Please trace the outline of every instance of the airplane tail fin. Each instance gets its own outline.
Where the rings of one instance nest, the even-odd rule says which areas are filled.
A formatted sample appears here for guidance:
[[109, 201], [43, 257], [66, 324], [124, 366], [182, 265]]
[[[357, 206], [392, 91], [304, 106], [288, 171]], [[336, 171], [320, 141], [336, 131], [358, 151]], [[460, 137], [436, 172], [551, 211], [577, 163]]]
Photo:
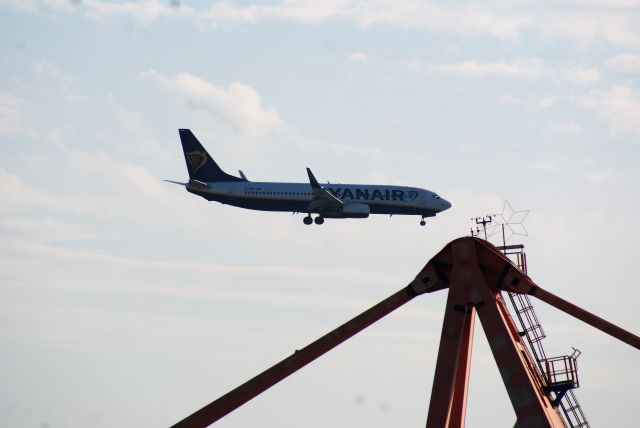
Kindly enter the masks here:
[[246, 181], [241, 178], [230, 175], [224, 172], [216, 163], [189, 129], [179, 129], [179, 133], [182, 145], [186, 163], [190, 179], [202, 182], [237, 181]]

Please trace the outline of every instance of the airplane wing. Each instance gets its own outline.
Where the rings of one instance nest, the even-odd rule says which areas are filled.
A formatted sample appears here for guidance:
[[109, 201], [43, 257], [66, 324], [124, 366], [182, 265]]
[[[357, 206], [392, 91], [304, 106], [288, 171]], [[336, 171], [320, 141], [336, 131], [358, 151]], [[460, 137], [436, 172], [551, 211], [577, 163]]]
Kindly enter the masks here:
[[333, 195], [321, 186], [309, 168], [306, 168], [313, 193], [313, 198], [309, 205], [309, 209], [314, 211], [323, 212], [337, 212], [345, 203]]

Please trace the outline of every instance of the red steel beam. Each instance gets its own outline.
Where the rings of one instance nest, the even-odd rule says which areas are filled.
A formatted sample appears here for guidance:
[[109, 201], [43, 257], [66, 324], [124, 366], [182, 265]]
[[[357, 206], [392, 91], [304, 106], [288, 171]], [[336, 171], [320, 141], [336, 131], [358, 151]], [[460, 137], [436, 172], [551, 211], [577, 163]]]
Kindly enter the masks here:
[[[574, 317], [628, 344], [636, 349], [640, 349], [640, 337], [569, 302], [535, 284], [532, 279], [515, 267], [508, 258], [499, 252], [497, 248], [487, 242], [476, 239], [476, 244], [483, 269], [487, 277], [491, 277], [496, 287], [500, 289], [521, 294], [529, 294]], [[462, 238], [452, 242], [452, 244], [459, 241], [472, 238]], [[526, 256], [523, 261], [526, 263]]]
[[[449, 427], [449, 422], [453, 413], [457, 421], [464, 418], [468, 380], [468, 367], [470, 363], [470, 338], [469, 333], [473, 324], [474, 311], [473, 307], [467, 308], [464, 295], [459, 289], [450, 288], [447, 300], [434, 376], [430, 398], [426, 427], [431, 428]], [[460, 408], [454, 409], [452, 404], [454, 400]]]
[[231, 391], [172, 426], [172, 428], [194, 428], [207, 427], [229, 413], [324, 354], [412, 299], [417, 295], [428, 291], [423, 287], [412, 283], [334, 330], [288, 357], [260, 374]]
[[[434, 291], [443, 288], [449, 284], [442, 284], [442, 278], [446, 278], [451, 276], [452, 259], [451, 248], [461, 242], [474, 242], [479, 263], [488, 283], [495, 288], [521, 294], [529, 294], [598, 329], [628, 344], [636, 349], [640, 349], [640, 337], [573, 304], [540, 287], [525, 273], [521, 271], [497, 248], [488, 242], [477, 238], [466, 237], [454, 240], [450, 243], [427, 264], [419, 277], [423, 276], [430, 280], [429, 285]], [[440, 269], [440, 275], [435, 275], [433, 265], [446, 266]]]
[[518, 418], [515, 426], [563, 426], [562, 420], [543, 392], [533, 364], [500, 296], [500, 290], [532, 295], [549, 304], [640, 350], [639, 337], [562, 299], [539, 287], [494, 246], [477, 238], [460, 238], [453, 241], [431, 259], [411, 284], [319, 339], [174, 425], [172, 428], [198, 428], [208, 426], [242, 405], [420, 294], [450, 288], [427, 421], [427, 427], [463, 427], [464, 423], [474, 318], [474, 311], [479, 317]]
[[574, 317], [579, 319], [588, 324], [624, 342], [637, 349], [640, 349], [640, 337], [597, 316], [539, 287], [535, 287], [528, 293], [535, 297]]
[[[496, 267], [503, 268], [504, 262], [495, 265], [483, 263], [481, 255], [487, 250], [469, 238], [456, 240], [427, 265], [423, 275], [437, 288], [438, 284], [447, 283], [449, 290], [427, 421], [426, 428], [451, 428], [464, 426], [465, 401], [457, 395], [466, 390], [468, 382], [468, 368], [460, 369], [470, 361], [460, 361], [469, 357], [471, 340], [468, 317], [474, 315], [473, 307], [478, 316], [517, 417], [516, 427], [533, 426], [551, 428], [565, 428], [562, 418], [542, 389], [542, 382], [535, 370], [535, 366], [526, 352], [526, 348], [502, 301], [499, 290], [489, 284], [496, 284], [496, 279], [504, 276]], [[465, 345], [469, 347], [464, 355]]]
[[463, 338], [459, 354], [453, 394], [449, 416], [448, 428], [464, 428], [465, 424], [469, 380], [471, 363], [475, 319], [476, 311], [472, 305], [467, 308], [467, 318], [466, 316], [463, 332]]
[[479, 296], [484, 303], [476, 307], [479, 318], [509, 397], [513, 408], [517, 416], [515, 427], [566, 427], [558, 410], [551, 405], [550, 398], [544, 393], [541, 380], [533, 362], [511, 318], [498, 290], [492, 290], [488, 287], [483, 287]]

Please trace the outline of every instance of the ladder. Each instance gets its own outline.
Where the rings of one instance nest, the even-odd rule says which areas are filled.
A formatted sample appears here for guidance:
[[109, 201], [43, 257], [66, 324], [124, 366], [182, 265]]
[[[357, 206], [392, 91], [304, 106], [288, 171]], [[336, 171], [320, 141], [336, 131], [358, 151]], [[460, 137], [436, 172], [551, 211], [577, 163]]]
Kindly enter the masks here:
[[[579, 386], [576, 362], [580, 352], [574, 348], [573, 355], [550, 358], [546, 356], [542, 342], [546, 335], [539, 321], [528, 295], [511, 292], [507, 292], [520, 327], [520, 335], [526, 338], [531, 352], [536, 362], [547, 391], [552, 396], [554, 405], [559, 405], [562, 410], [565, 420], [570, 428], [590, 428], [589, 424], [573, 390]], [[498, 247], [506, 256], [515, 255], [518, 269], [527, 275], [527, 263], [523, 245], [511, 245]]]

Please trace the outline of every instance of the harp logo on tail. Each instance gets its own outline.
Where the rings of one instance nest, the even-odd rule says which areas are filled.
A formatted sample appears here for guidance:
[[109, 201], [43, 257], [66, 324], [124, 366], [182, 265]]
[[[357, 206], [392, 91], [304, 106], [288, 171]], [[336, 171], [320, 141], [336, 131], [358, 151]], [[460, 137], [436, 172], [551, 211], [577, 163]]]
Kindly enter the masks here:
[[192, 169], [192, 173], [195, 174], [201, 167], [205, 165], [208, 159], [207, 153], [203, 151], [194, 151], [186, 153], [186, 157]]

